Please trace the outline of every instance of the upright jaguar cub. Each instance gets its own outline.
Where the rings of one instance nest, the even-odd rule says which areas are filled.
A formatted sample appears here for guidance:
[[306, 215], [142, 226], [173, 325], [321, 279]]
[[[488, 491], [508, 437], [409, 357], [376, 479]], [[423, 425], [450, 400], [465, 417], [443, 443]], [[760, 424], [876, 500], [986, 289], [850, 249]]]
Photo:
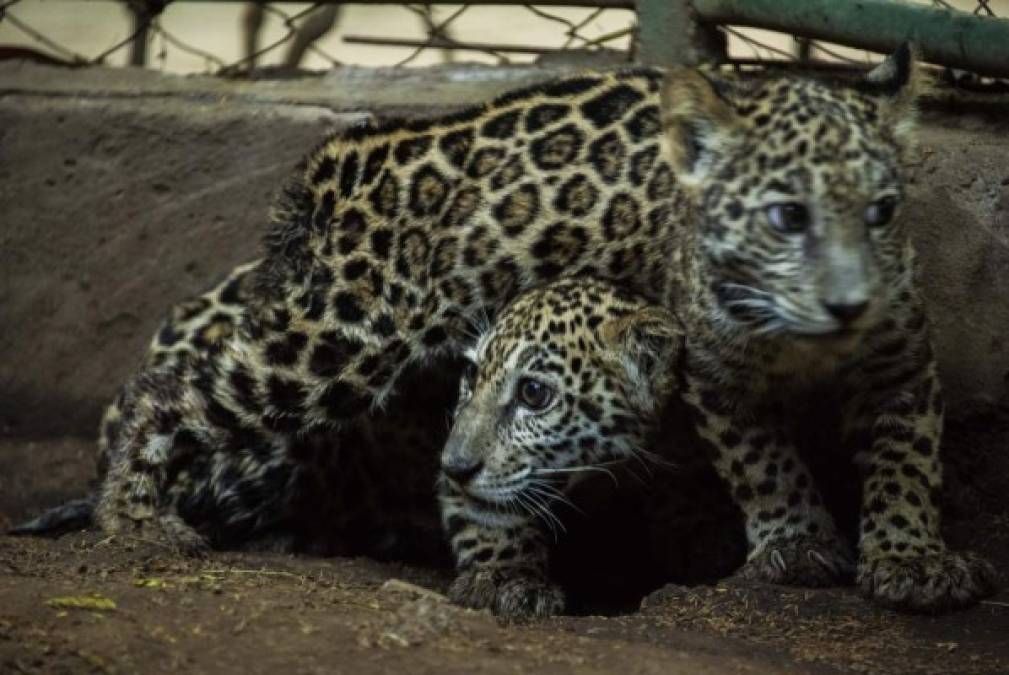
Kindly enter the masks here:
[[137, 377], [158, 390], [164, 407], [134, 406], [119, 425], [95, 515], [109, 533], [150, 530], [196, 546], [203, 538], [179, 517], [170, 495], [173, 479], [194, 458], [231, 453], [244, 471], [220, 476], [224, 485], [201, 506], [245, 535], [267, 521], [273, 497], [286, 489], [289, 475], [278, 470], [308, 432], [336, 428], [388, 402], [404, 369], [460, 350], [468, 320], [494, 311], [524, 288], [556, 277], [581, 275], [608, 279], [681, 314], [688, 331], [684, 397], [696, 411], [696, 424], [746, 515], [751, 550], [745, 573], [785, 583], [830, 583], [848, 566], [849, 555], [787, 433], [788, 411], [816, 384], [840, 393], [866, 476], [857, 574], [863, 594], [891, 607], [930, 611], [969, 604], [992, 590], [993, 570], [986, 562], [947, 552], [939, 531], [941, 400], [917, 285], [915, 259], [902, 222], [894, 219], [903, 193], [902, 168], [913, 120], [912, 58], [906, 46], [853, 87], [782, 77], [740, 86], [711, 80], [694, 71], [639, 71], [579, 76], [525, 89], [441, 119], [356, 129], [334, 136], [313, 152], [280, 200], [235, 331], [182, 376], [154, 368]]

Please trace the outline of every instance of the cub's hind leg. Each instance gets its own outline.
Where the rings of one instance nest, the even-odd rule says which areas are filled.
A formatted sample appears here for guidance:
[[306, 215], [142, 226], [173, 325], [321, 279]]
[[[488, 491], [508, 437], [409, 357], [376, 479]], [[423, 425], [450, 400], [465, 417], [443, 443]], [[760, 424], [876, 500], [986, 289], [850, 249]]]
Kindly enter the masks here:
[[280, 523], [287, 515], [291, 490], [299, 469], [288, 453], [288, 438], [253, 424], [246, 424], [228, 405], [225, 389], [202, 384], [216, 382], [213, 362], [198, 360], [167, 368], [147, 369], [129, 383], [117, 403], [117, 414], [107, 416], [102, 435], [104, 475], [95, 510], [95, 520], [106, 533], [153, 538], [188, 552], [199, 552], [209, 547], [232, 548]]
[[129, 536], [165, 543], [184, 552], [197, 553], [208, 549], [209, 542], [181, 518], [169, 505], [167, 492], [169, 467], [177, 453], [177, 437], [183, 428], [184, 420], [193, 416], [193, 397], [185, 395], [182, 384], [186, 379], [175, 369], [155, 369], [142, 372], [124, 387], [123, 393], [105, 415], [100, 436], [100, 468], [104, 474], [95, 505], [94, 520], [102, 530], [112, 535]]

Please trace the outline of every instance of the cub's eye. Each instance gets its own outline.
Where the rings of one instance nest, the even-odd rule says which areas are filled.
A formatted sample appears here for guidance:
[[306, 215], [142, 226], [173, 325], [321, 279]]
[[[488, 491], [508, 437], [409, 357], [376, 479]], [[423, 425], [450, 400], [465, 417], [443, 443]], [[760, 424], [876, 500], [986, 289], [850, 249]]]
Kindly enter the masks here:
[[539, 411], [544, 409], [549, 405], [553, 398], [554, 394], [552, 388], [540, 381], [530, 378], [523, 378], [518, 384], [518, 402], [524, 407], [532, 411]]
[[803, 204], [792, 202], [794, 203], [778, 203], [769, 205], [765, 210], [770, 223], [777, 231], [788, 234], [794, 234], [804, 232], [810, 224], [809, 212]]
[[892, 220], [897, 203], [897, 198], [889, 196], [872, 203], [867, 207], [864, 218], [867, 225], [871, 227], [876, 227], [884, 225]]
[[477, 373], [477, 367], [475, 363], [467, 360], [463, 366], [462, 377], [466, 384], [472, 387], [476, 379]]

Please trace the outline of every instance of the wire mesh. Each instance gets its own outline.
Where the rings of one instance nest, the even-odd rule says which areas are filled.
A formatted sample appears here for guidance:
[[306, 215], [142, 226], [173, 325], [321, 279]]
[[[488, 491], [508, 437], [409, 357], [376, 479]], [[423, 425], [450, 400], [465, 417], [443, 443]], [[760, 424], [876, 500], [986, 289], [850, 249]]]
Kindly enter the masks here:
[[[519, 3], [507, 8], [465, 5], [453, 6], [407, 3], [382, 9], [389, 15], [374, 24], [383, 26], [378, 30], [343, 35], [342, 45], [384, 47], [390, 55], [386, 65], [405, 66], [432, 60], [421, 58], [436, 52], [440, 61], [454, 61], [462, 54], [502, 64], [533, 59], [540, 55], [573, 50], [603, 50], [609, 48], [629, 61], [628, 47], [633, 29], [633, 13], [628, 10], [600, 8], [545, 8]], [[305, 29], [320, 12], [339, 3], [317, 2], [294, 11], [286, 4], [261, 2], [229, 3], [233, 6], [244, 4], [240, 11], [265, 13], [283, 26], [283, 34], [237, 56], [198, 43], [175, 27], [159, 11], [168, 3], [133, 0], [122, 3], [133, 12], [135, 22], [127, 36], [99, 49], [56, 37], [45, 19], [32, 21], [18, 15], [18, 6], [30, 6], [33, 0], [10, 0], [0, 3], [0, 49], [17, 46], [18, 56], [30, 52], [43, 59], [77, 65], [108, 63], [115, 58], [121, 61], [134, 42], [142, 41], [147, 65], [165, 68], [174, 53], [197, 58], [203, 72], [227, 75], [239, 73], [267, 60], [282, 61], [286, 66], [297, 66], [303, 52], [313, 54], [325, 67], [342, 65], [329, 46], [334, 40], [305, 40]], [[482, 21], [482, 15], [504, 12], [525, 13], [539, 24], [521, 31], [537, 38], [526, 42], [505, 40], [486, 42], [474, 26], [495, 24], [494, 17]], [[247, 47], [252, 30], [247, 21], [235, 21], [232, 45], [240, 41]], [[333, 28], [331, 24], [315, 31], [324, 34]], [[469, 26], [460, 29], [459, 25], [470, 17]], [[423, 35], [415, 36], [418, 22]], [[293, 57], [283, 51], [297, 51]], [[298, 50], [300, 40], [306, 44]]]
[[[0, 56], [27, 56], [76, 65], [103, 64], [125, 61], [127, 53], [140, 54], [145, 65], [171, 70], [170, 62], [184, 55], [202, 71], [222, 75], [242, 74], [269, 60], [294, 68], [310, 54], [316, 66], [333, 67], [355, 61], [356, 49], [384, 50], [383, 65], [405, 66], [464, 58], [504, 64], [568, 52], [599, 52], [613, 62], [634, 61], [635, 14], [629, 10], [600, 7], [560, 8], [517, 2], [507, 7], [463, 4], [453, 6], [412, 3], [381, 7], [383, 19], [354, 23], [352, 16], [338, 22], [337, 2], [319, 2], [302, 4], [257, 2], [229, 3], [245, 16], [231, 26], [231, 40], [217, 39], [206, 45], [206, 30], [199, 37], [172, 23], [163, 11], [169, 5], [191, 4], [205, 9], [209, 3], [187, 3], [183, 0], [124, 0], [121, 4], [132, 12], [133, 26], [108, 44], [78, 43], [57, 36], [50, 20], [38, 14], [30, 21], [18, 11], [41, 0], [8, 0], [0, 2]], [[768, 31], [720, 25], [726, 39], [728, 60], [741, 66], [790, 65], [842, 68], [866, 67], [880, 57], [868, 52]], [[979, 16], [1009, 18], [1009, 0], [917, 0], [937, 7], [970, 11]], [[526, 20], [519, 40], [513, 31], [494, 29], [505, 14]], [[958, 83], [977, 83], [986, 79], [949, 69], [949, 79]], [[264, 17], [273, 20], [274, 34], [261, 44], [258, 39]], [[66, 12], [87, 12], [90, 3], [76, 3]], [[488, 32], [501, 39], [486, 41]], [[226, 42], [233, 47], [228, 51], [220, 46]], [[332, 36], [339, 31], [339, 42]]]

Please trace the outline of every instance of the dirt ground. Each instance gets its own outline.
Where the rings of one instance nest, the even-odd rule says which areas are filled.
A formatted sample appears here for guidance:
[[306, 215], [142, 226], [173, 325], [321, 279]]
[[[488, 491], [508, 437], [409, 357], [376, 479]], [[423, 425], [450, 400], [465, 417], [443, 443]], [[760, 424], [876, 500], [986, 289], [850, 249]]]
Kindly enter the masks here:
[[[526, 626], [500, 626], [490, 614], [452, 607], [442, 598], [452, 573], [447, 569], [372, 560], [223, 552], [204, 559], [185, 559], [148, 541], [107, 539], [88, 531], [54, 540], [0, 537], [0, 671], [18, 673], [292, 672], [381, 673], [385, 672], [702, 673], [1009, 673], [1009, 594], [1005, 590], [971, 610], [935, 617], [900, 615], [871, 606], [847, 588], [816, 590], [757, 585], [730, 578], [713, 585], [666, 585], [642, 596], [636, 590], [616, 604], [575, 583], [571, 598], [580, 613]], [[1003, 450], [1009, 419], [987, 416], [952, 423], [948, 440], [947, 537], [956, 548], [971, 548], [989, 557], [1001, 569], [1009, 568], [1009, 468]], [[65, 438], [34, 442], [0, 441], [0, 476], [18, 476], [17, 482], [5, 480], [0, 498], [0, 528], [42, 507], [81, 493], [81, 476], [92, 475], [90, 439]], [[632, 578], [639, 573], [634, 555], [601, 573]], [[593, 542], [604, 550], [613, 532], [593, 530]], [[581, 553], [582, 565], [601, 564], [598, 549]]]
[[[717, 539], [687, 542], [680, 533], [661, 531], [663, 545], [649, 549], [647, 529], [632, 527], [643, 519], [615, 494], [613, 501], [598, 499], [585, 515], [574, 514], [555, 561], [555, 573], [568, 592], [572, 615], [526, 626], [500, 626], [491, 615], [448, 605], [443, 596], [452, 570], [419, 562], [220, 552], [203, 559], [184, 558], [156, 543], [132, 538], [109, 539], [94, 532], [74, 533], [55, 540], [0, 537], [0, 672], [253, 672], [428, 672], [653, 673], [776, 673], [780, 672], [1009, 673], [1009, 595], [1006, 591], [970, 610], [940, 617], [903, 616], [869, 605], [848, 588], [817, 590], [765, 586], [728, 578], [714, 584], [687, 586], [664, 582], [690, 575], [676, 566], [676, 555], [704, 559], [705, 549], [725, 544]], [[984, 414], [952, 420], [947, 437], [946, 538], [955, 548], [976, 550], [1005, 570], [1009, 561], [1009, 467], [1003, 450], [1009, 415], [991, 409]], [[0, 530], [49, 505], [82, 494], [86, 476], [93, 475], [91, 439], [75, 436], [0, 440]], [[664, 548], [673, 552], [668, 569], [657, 562]], [[720, 538], [733, 537], [733, 529], [718, 528]]]
[[[451, 570], [357, 558], [321, 558], [222, 552], [203, 560], [184, 559], [147, 541], [105, 540], [93, 532], [51, 540], [0, 537], [0, 673], [314, 672], [773, 673], [784, 672], [1009, 673], [1009, 593], [1005, 590], [971, 610], [940, 617], [903, 616], [867, 605], [850, 589], [809, 590], [759, 586], [732, 580], [697, 586], [626, 583], [640, 577], [639, 558], [625, 549], [627, 534], [588, 528], [595, 547], [569, 559], [604, 576], [624, 594], [615, 600], [573, 580], [569, 587], [576, 614], [529, 626], [500, 626], [489, 614], [462, 610], [443, 601]], [[257, 228], [275, 191], [298, 158], [342, 112], [368, 108], [349, 85], [340, 105], [303, 104], [274, 84], [238, 94], [149, 91], [146, 99], [125, 96], [106, 81], [104, 93], [29, 90], [41, 71], [0, 70], [16, 87], [0, 95], [0, 381], [0, 531], [45, 507], [82, 494], [93, 471], [93, 432], [101, 407], [135, 364], [162, 311], [173, 300], [203, 289], [232, 265], [254, 256]], [[946, 536], [954, 548], [978, 550], [1003, 570], [1009, 569], [1009, 477], [1006, 353], [1006, 232], [1009, 227], [1009, 169], [1004, 169], [1006, 120], [946, 117], [929, 127], [910, 206], [930, 275], [926, 281], [953, 418], [947, 433]], [[400, 86], [363, 88], [369, 96], [407, 91]], [[196, 86], [163, 79], [157, 85]]]
[[[680, 673], [874, 672], [883, 673], [1009, 673], [1009, 595], [1006, 591], [965, 612], [937, 617], [903, 616], [869, 606], [849, 589], [805, 590], [747, 584], [730, 578], [714, 585], [667, 585], [644, 594], [632, 581], [642, 560], [610, 531], [592, 529], [591, 545], [577, 558], [586, 567], [612, 566], [596, 574], [623, 576], [608, 585], [626, 590], [622, 598], [602, 597], [583, 583], [569, 586], [577, 615], [519, 627], [500, 627], [489, 614], [450, 607], [441, 596], [452, 576], [449, 569], [360, 559], [221, 552], [200, 560], [183, 558], [148, 541], [103, 539], [98, 533], [76, 533], [55, 540], [0, 537], [0, 672], [61, 673], [242, 672], [409, 672]], [[953, 547], [976, 549], [1004, 571], [1009, 563], [1009, 510], [1004, 499], [1009, 481], [1003, 446], [1008, 425], [987, 416], [953, 424], [946, 452], [952, 459], [947, 482], [947, 536]], [[0, 439], [0, 530], [48, 505], [81, 494], [84, 476], [93, 475], [91, 439], [67, 437], [41, 440]]]

